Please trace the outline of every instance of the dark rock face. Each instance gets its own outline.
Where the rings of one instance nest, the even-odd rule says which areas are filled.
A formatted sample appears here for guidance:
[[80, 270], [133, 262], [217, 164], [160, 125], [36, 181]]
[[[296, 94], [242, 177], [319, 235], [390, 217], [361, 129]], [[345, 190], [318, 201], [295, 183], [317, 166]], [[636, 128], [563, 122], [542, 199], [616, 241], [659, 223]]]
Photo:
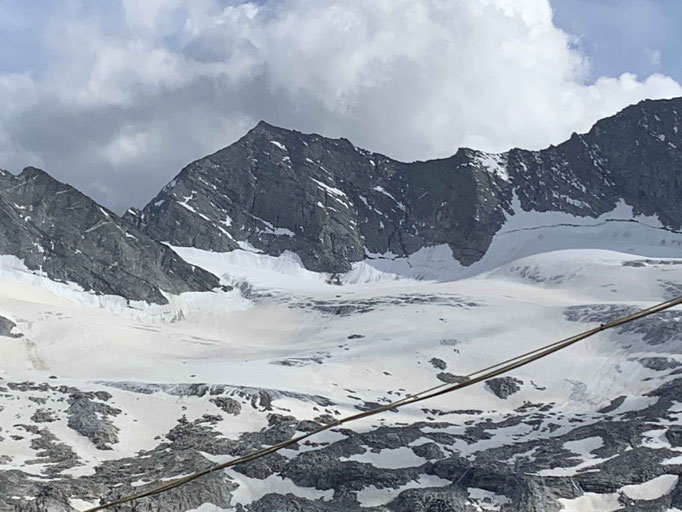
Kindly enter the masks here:
[[210, 290], [218, 285], [218, 279], [211, 274], [188, 264], [168, 248], [151, 239], [67, 184], [60, 183], [41, 170], [30, 167], [17, 176], [0, 169], [0, 254], [16, 256], [31, 270], [42, 270], [51, 280], [76, 283], [86, 290], [102, 294], [119, 295], [131, 300], [144, 300], [157, 303], [167, 303], [161, 291], [173, 293]]
[[439, 358], [433, 357], [435, 358], [430, 359], [429, 363], [435, 368], [441, 370], [445, 370], [447, 367], [447, 363], [441, 359]]
[[15, 338], [17, 337], [21, 337], [21, 335], [12, 331], [16, 326], [16, 324], [10, 320], [4, 317], [0, 316], [0, 336], [11, 337]]
[[217, 251], [228, 251], [238, 248], [238, 242], [246, 242], [273, 255], [289, 250], [298, 254], [307, 268], [318, 271], [335, 272], [348, 271], [351, 262], [362, 260], [367, 252], [380, 253], [410, 254], [427, 245], [448, 243], [460, 261], [470, 263], [479, 259], [504, 219], [501, 208], [510, 206], [511, 188], [503, 178], [486, 170], [483, 153], [463, 149], [450, 159], [407, 164], [357, 148], [345, 139], [331, 139], [277, 128], [261, 122], [243, 138], [231, 146], [189, 165], [141, 211], [130, 210], [124, 217], [154, 238], [178, 245]]
[[67, 423], [69, 427], [89, 439], [98, 449], [103, 450], [111, 449], [110, 445], [118, 442], [118, 429], [112, 422], [109, 417], [118, 415], [122, 411], [95, 400], [97, 397], [90, 393], [85, 393], [75, 392], [70, 396], [69, 401], [70, 405], [67, 411], [69, 418]]
[[454, 384], [460, 384], [467, 381], [469, 377], [455, 375], [449, 372], [440, 372], [436, 377], [441, 381], [445, 383]]
[[223, 411], [228, 414], [236, 416], [240, 414], [241, 410], [241, 404], [236, 400], [229, 397], [223, 397], [222, 396], [210, 400], [219, 407]]
[[287, 250], [297, 253], [307, 269], [341, 273], [370, 253], [409, 255], [424, 247], [448, 244], [457, 260], [467, 266], [481, 259], [512, 208], [512, 195], [516, 194], [524, 210], [566, 212], [578, 216], [596, 217], [612, 210], [620, 199], [632, 206], [636, 214], [657, 215], [666, 227], [678, 231], [682, 222], [681, 184], [682, 149], [682, 98], [673, 100], [645, 101], [597, 123], [588, 134], [574, 135], [563, 144], [540, 151], [512, 150], [499, 156], [463, 148], [450, 158], [405, 164], [355, 147], [346, 139], [333, 139], [277, 128], [262, 122], [231, 146], [188, 165], [141, 211], [132, 209], [123, 217], [157, 240], [214, 251], [230, 251], [245, 243], [275, 256]]
[[79, 465], [78, 459], [76, 453], [67, 445], [58, 441], [58, 438], [47, 429], [40, 429], [34, 426], [29, 425], [25, 425], [23, 429], [37, 437], [31, 440], [31, 446], [36, 452], [37, 459], [29, 461], [27, 464], [39, 464], [49, 459], [53, 464], [48, 471], [51, 473], [57, 473], [63, 470]]
[[523, 381], [512, 377], [501, 377], [497, 378], [491, 379], [486, 382], [487, 388], [500, 399], [506, 399], [513, 394], [520, 391]]
[[664, 371], [674, 369], [682, 365], [681, 363], [671, 358], [663, 357], [647, 357], [639, 359], [640, 364], [645, 367], [652, 370], [660, 371]]
[[[121, 510], [194, 510], [205, 504], [246, 512], [266, 511], [329, 512], [336, 511], [455, 511], [470, 512], [489, 510], [530, 512], [563, 510], [558, 498], [573, 499], [586, 493], [617, 494], [622, 510], [661, 511], [679, 506], [682, 483], [656, 499], [634, 501], [622, 492], [623, 487], [645, 483], [662, 475], [680, 475], [682, 465], [671, 461], [680, 454], [673, 450], [682, 444], [682, 429], [675, 423], [659, 424], [657, 429], [671, 444], [651, 445], [647, 440], [654, 424], [677, 409], [682, 383], [680, 378], [664, 383], [648, 395], [656, 399], [643, 409], [623, 411], [606, 417], [565, 414], [550, 404], [530, 404], [513, 412], [481, 415], [481, 411], [459, 411], [470, 415], [463, 432], [461, 422], [429, 421], [374, 427], [364, 433], [338, 427], [336, 441], [293, 445], [286, 456], [279, 452], [233, 468], [234, 473], [217, 471], [169, 492], [117, 508]], [[157, 440], [158, 444], [131, 457], [101, 461], [93, 473], [74, 477], [67, 472], [85, 462], [66, 444], [42, 425], [25, 424], [3, 425], [3, 435], [10, 432], [26, 437], [37, 454], [25, 465], [43, 464], [47, 468], [42, 479], [21, 470], [0, 470], [0, 511], [75, 511], [69, 503], [74, 496], [97, 503], [157, 487], [160, 482], [213, 466], [212, 456], [238, 457], [290, 438], [298, 432], [307, 432], [331, 421], [331, 417], [301, 421], [290, 415], [265, 412], [267, 424], [263, 429], [228, 439], [221, 431], [222, 415], [208, 413], [189, 421], [184, 415]], [[69, 387], [24, 382], [6, 384], [9, 391], [53, 401], [61, 399], [117, 404], [107, 391], [88, 392]], [[250, 502], [236, 503], [235, 491], [244, 483], [235, 481], [235, 473], [261, 481], [273, 476], [291, 480], [305, 494], [324, 490], [328, 496], [323, 499], [282, 492], [278, 487]], [[193, 396], [209, 402], [235, 392], [228, 387], [187, 384], [162, 389], [141, 384], [131, 390], [143, 395], [171, 391], [178, 396]], [[361, 457], [408, 446], [421, 461], [405, 460], [403, 464], [375, 464]], [[593, 465], [579, 470], [586, 456], [570, 451], [569, 444], [597, 438], [601, 441], [589, 456]], [[364, 504], [363, 492], [372, 489], [388, 493], [381, 505]], [[246, 394], [232, 395], [242, 408], [256, 407]], [[504, 431], [513, 426], [525, 427], [511, 440]], [[92, 421], [106, 424], [105, 410], [99, 410]], [[466, 458], [457, 452], [463, 441], [472, 451]], [[551, 428], [555, 420], [565, 424], [561, 432]], [[424, 477], [428, 480], [413, 489], [406, 488]], [[19, 496], [33, 497], [26, 509]]]

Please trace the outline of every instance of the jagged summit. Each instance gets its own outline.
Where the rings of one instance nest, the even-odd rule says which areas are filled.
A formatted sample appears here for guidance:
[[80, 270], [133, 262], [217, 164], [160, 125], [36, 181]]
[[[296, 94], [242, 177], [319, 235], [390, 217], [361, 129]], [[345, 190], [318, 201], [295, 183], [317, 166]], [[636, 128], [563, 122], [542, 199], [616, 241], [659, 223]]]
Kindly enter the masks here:
[[48, 180], [55, 181], [48, 173], [41, 169], [31, 166], [26, 166], [18, 176], [28, 179], [44, 179]]
[[83, 288], [97, 293], [119, 295], [131, 300], [143, 300], [159, 303], [167, 302], [161, 291], [176, 293], [195, 290], [209, 290], [218, 285], [217, 278], [186, 263], [171, 250], [140, 232], [71, 186], [58, 181], [42, 170], [34, 167], [27, 167], [17, 176], [7, 172], [0, 173], [0, 254], [18, 257], [31, 270], [43, 272], [52, 280], [76, 283]]
[[283, 132], [298, 133], [302, 133], [290, 129], [269, 123], [265, 120], [261, 120], [247, 133], [256, 132], [265, 132], [269, 131], [274, 132], [279, 131]]
[[260, 120], [252, 129], [248, 130], [244, 137], [249, 137], [249, 135], [262, 134], [281, 135], [285, 136], [290, 135], [304, 138], [317, 139], [322, 138], [339, 142], [343, 141], [352, 145], [351, 141], [344, 137], [332, 138], [334, 137], [326, 137], [318, 133], [312, 132], [306, 132], [270, 123], [264, 120]]
[[[339, 273], [349, 269], [351, 262], [363, 259], [367, 252], [408, 254], [426, 245], [449, 242], [463, 261], [472, 261], [481, 256], [479, 240], [493, 234], [484, 230], [451, 232], [458, 227], [460, 210], [465, 209], [469, 215], [486, 221], [491, 213], [496, 224], [502, 223], [501, 214], [474, 200], [481, 192], [481, 184], [504, 187], [503, 173], [490, 173], [486, 166], [495, 166], [494, 160], [473, 159], [469, 166], [481, 175], [481, 183], [448, 171], [453, 162], [464, 164], [459, 154], [450, 159], [407, 164], [357, 148], [349, 141], [275, 128], [260, 122], [257, 127], [236, 143], [186, 167], [138, 215], [131, 211], [126, 218], [155, 238], [174, 244], [218, 251], [229, 251], [246, 244], [275, 255], [289, 249], [298, 254], [309, 269]], [[437, 199], [443, 223], [425, 222], [437, 212], [415, 202], [427, 192]], [[448, 208], [448, 199], [462, 200]], [[410, 217], [415, 210], [418, 218]]]
[[228, 251], [247, 246], [276, 256], [289, 249], [299, 255], [307, 269], [328, 272], [344, 272], [354, 263], [374, 254], [405, 257], [423, 248], [447, 244], [456, 260], [467, 266], [481, 259], [509, 215], [513, 214], [512, 201], [516, 196], [523, 211], [562, 212], [581, 217], [597, 217], [614, 209], [621, 201], [633, 207], [634, 213], [657, 216], [666, 227], [679, 230], [682, 220], [680, 179], [682, 136], [679, 132], [682, 98], [671, 100], [643, 101], [597, 123], [587, 134], [574, 135], [564, 143], [539, 151], [515, 149], [497, 155], [463, 147], [449, 158], [405, 163], [355, 147], [350, 141], [279, 128], [262, 121], [237, 142], [184, 168], [141, 212], [130, 211], [126, 218], [155, 239], [213, 251]]

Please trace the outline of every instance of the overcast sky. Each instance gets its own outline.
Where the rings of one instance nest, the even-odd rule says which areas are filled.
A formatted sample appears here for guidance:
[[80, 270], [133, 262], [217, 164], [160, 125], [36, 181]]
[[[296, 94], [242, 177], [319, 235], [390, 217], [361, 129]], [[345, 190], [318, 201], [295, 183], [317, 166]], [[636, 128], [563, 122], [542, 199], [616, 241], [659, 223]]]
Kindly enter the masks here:
[[0, 4], [0, 145], [0, 167], [17, 172], [27, 165], [37, 166], [74, 185], [117, 212], [144, 204], [187, 163], [232, 143], [262, 119], [281, 126], [350, 139], [357, 145], [404, 160], [449, 156], [461, 145], [498, 152], [516, 146], [535, 149], [563, 141], [574, 131], [587, 131], [593, 122], [641, 99], [681, 96], [682, 1], [676, 0], [552, 0], [476, 0], [269, 0], [246, 3], [229, 0], [4, 0]]

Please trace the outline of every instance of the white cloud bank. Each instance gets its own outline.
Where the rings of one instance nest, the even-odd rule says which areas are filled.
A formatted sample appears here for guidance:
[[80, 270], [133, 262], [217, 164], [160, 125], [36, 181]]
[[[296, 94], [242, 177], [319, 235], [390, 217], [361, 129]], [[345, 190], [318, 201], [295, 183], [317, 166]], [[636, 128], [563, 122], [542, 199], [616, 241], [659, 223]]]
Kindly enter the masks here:
[[532, 149], [563, 141], [574, 131], [587, 131], [593, 122], [641, 99], [681, 96], [682, 86], [669, 77], [657, 74], [642, 79], [630, 74], [584, 83], [590, 61], [580, 54], [570, 36], [554, 25], [548, 0], [271, 0], [261, 3], [215, 0], [124, 0], [114, 12], [99, 13], [74, 0], [52, 19], [43, 36], [50, 65], [34, 75], [0, 75], [0, 92], [7, 102], [0, 116], [0, 166], [17, 169], [28, 163], [40, 165], [117, 209], [147, 200], [187, 162], [233, 142], [260, 119], [291, 128], [350, 138], [357, 145], [406, 160], [451, 155], [462, 145], [496, 152], [516, 146]]

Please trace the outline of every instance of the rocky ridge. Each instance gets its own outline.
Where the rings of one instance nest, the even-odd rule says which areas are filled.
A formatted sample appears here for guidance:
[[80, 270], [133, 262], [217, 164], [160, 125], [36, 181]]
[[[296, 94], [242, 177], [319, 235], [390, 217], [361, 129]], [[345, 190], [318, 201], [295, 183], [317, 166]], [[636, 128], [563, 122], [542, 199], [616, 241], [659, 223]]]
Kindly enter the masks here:
[[13, 256], [21, 260], [28, 269], [44, 275], [53, 281], [75, 283], [86, 291], [102, 294], [118, 295], [130, 300], [140, 300], [163, 304], [167, 302], [164, 292], [176, 294], [187, 291], [208, 291], [218, 286], [218, 279], [206, 271], [188, 264], [168, 248], [147, 236], [69, 185], [57, 181], [41, 170], [28, 166], [19, 176], [0, 170], [0, 254]]
[[352, 263], [379, 255], [406, 256], [426, 247], [448, 244], [455, 259], [466, 266], [481, 259], [509, 215], [513, 214], [515, 197], [523, 211], [560, 211], [579, 217], [597, 217], [614, 209], [621, 200], [632, 207], [634, 213], [657, 217], [665, 228], [679, 231], [682, 221], [681, 185], [682, 151], [682, 98], [671, 100], [644, 101], [598, 123], [585, 135], [574, 134], [567, 142], [537, 152], [515, 149], [497, 155], [464, 148], [449, 158], [405, 163], [355, 147], [350, 141], [283, 129], [261, 122], [233, 145], [188, 165], [141, 210], [132, 208], [123, 217], [152, 237], [176, 245], [223, 252], [245, 247], [276, 256], [292, 250], [309, 270], [335, 273], [348, 271]]

